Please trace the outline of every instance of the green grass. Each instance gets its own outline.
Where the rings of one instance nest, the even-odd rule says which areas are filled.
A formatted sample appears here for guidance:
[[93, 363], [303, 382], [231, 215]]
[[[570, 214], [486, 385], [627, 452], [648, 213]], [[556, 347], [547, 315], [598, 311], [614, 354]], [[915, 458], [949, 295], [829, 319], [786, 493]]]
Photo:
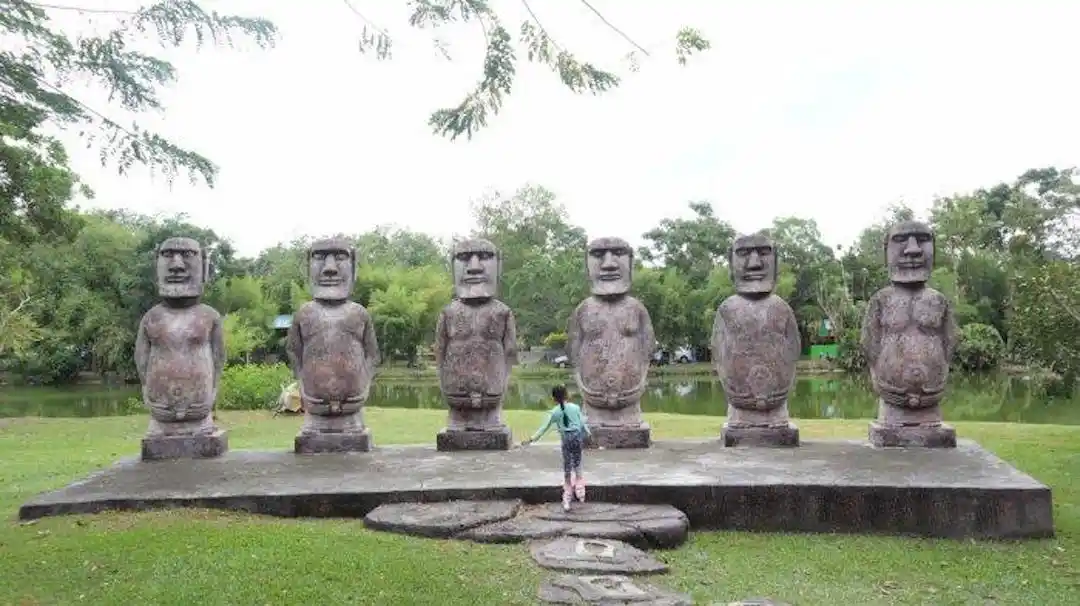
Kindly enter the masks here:
[[[58, 487], [120, 457], [136, 454], [145, 421], [141, 416], [85, 419], [0, 419], [0, 508], [9, 518], [0, 528], [0, 604], [290, 604], [471, 605], [533, 604], [541, 574], [522, 545], [498, 546], [421, 539], [366, 531], [359, 520], [299, 520], [191, 510], [55, 517], [24, 525], [15, 520], [18, 505], [38, 492]], [[1080, 604], [1080, 427], [956, 423], [961, 436], [973, 438], [1054, 489], [1057, 539], [1020, 542], [979, 542], [859, 536], [759, 534], [734, 532], [695, 532], [683, 548], [658, 554], [673, 570], [657, 580], [662, 584], [689, 592], [702, 604], [766, 595], [802, 606], [818, 604]], [[288, 449], [300, 423], [296, 417], [271, 418], [266, 412], [222, 412], [233, 449]], [[379, 443], [431, 443], [444, 420], [444, 413], [432, 410], [371, 409], [366, 416]], [[722, 418], [648, 414], [657, 438], [715, 436]], [[804, 437], [865, 437], [866, 421], [805, 421], [799, 423]], [[540, 419], [538, 411], [509, 411], [506, 416], [519, 439], [532, 431]]]

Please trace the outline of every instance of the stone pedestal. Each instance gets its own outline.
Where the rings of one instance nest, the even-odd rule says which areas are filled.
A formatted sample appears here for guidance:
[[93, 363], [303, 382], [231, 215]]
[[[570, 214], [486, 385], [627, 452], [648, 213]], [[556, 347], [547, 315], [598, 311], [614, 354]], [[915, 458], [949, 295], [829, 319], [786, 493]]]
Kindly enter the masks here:
[[228, 432], [223, 429], [217, 429], [213, 432], [206, 434], [178, 435], [149, 435], [143, 438], [141, 445], [141, 460], [148, 460], [211, 458], [220, 456], [228, 451]]
[[648, 448], [651, 444], [651, 427], [646, 423], [636, 426], [590, 426], [591, 437], [588, 441], [589, 446], [615, 449], [628, 448]]
[[789, 422], [785, 425], [775, 426], [737, 426], [733, 427], [726, 423], [723, 427], [721, 436], [725, 447], [745, 446], [764, 447], [796, 447], [800, 445], [799, 431], [796, 425]]
[[360, 431], [338, 432], [302, 432], [295, 437], [294, 444], [294, 453], [299, 454], [309, 454], [355, 452], [367, 452], [372, 450], [373, 446], [370, 431], [365, 428]]
[[470, 430], [445, 428], [437, 434], [437, 451], [489, 450], [509, 450], [512, 443], [512, 434], [510, 428], [505, 427], [485, 430]]
[[944, 424], [928, 425], [887, 425], [876, 421], [869, 424], [869, 442], [876, 447], [933, 448], [955, 448], [958, 444], [955, 430], [952, 426]]

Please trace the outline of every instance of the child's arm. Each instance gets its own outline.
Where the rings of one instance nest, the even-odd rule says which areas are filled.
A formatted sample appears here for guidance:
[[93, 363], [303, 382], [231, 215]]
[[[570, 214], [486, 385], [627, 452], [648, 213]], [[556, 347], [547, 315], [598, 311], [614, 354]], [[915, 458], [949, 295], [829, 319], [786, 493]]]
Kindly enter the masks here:
[[529, 443], [534, 442], [541, 438], [548, 430], [554, 421], [555, 417], [554, 411], [551, 411], [543, 423], [534, 434], [534, 435], [526, 441]]
[[588, 424], [588, 419], [583, 406], [580, 409], [581, 422], [585, 432], [586, 436], [592, 436], [591, 431]]

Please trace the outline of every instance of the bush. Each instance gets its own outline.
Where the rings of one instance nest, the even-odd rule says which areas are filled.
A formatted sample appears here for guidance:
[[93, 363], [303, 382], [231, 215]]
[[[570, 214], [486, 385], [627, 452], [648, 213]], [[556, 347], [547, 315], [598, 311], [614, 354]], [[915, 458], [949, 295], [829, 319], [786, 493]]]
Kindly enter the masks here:
[[977, 323], [970, 323], [960, 328], [960, 341], [954, 353], [954, 362], [962, 370], [969, 372], [984, 372], [996, 369], [1001, 361], [1005, 348], [1004, 342], [1000, 334], [993, 326]]
[[552, 332], [545, 337], [542, 342], [543, 346], [549, 349], [558, 350], [564, 349], [569, 338], [565, 332]]
[[838, 344], [838, 353], [836, 364], [844, 370], [850, 373], [859, 373], [866, 369], [867, 363], [864, 353], [861, 346], [861, 330], [857, 328], [849, 328], [839, 335]]
[[283, 386], [293, 382], [292, 372], [284, 363], [268, 364], [240, 364], [227, 366], [224, 370], [217, 397], [216, 408], [223, 410], [247, 410], [271, 408], [275, 406]]

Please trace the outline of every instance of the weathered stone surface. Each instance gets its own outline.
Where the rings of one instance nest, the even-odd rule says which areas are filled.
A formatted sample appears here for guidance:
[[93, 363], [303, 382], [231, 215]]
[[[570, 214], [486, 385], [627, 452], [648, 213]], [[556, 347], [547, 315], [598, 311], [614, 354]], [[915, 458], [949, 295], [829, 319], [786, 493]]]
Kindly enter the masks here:
[[529, 546], [532, 557], [543, 568], [567, 572], [603, 574], [613, 573], [632, 574], [648, 574], [666, 572], [667, 566], [644, 551], [618, 540], [564, 536], [553, 539], [533, 541]]
[[141, 452], [149, 459], [219, 456], [227, 450], [227, 441], [220, 437], [212, 415], [217, 390], [225, 359], [224, 342], [221, 316], [215, 309], [199, 302], [209, 270], [208, 258], [194, 239], [172, 237], [162, 242], [157, 249], [156, 271], [158, 291], [163, 301], [152, 308], [141, 318], [137, 331], [134, 359], [142, 387], [142, 398], [150, 413], [150, 422]]
[[[451, 255], [456, 299], [445, 306], [438, 317], [434, 350], [440, 381], [440, 387], [449, 409], [447, 428], [437, 438], [437, 450], [505, 450], [511, 443], [502, 437], [510, 432], [502, 420], [502, 403], [508, 384], [512, 367], [517, 363], [516, 326], [513, 312], [506, 304], [496, 299], [501, 263], [498, 250], [490, 241], [482, 239], [468, 239], [455, 244]], [[464, 435], [465, 431], [489, 432], [489, 436]]]
[[792, 422], [782, 426], [749, 427], [741, 426], [733, 427], [725, 423], [721, 435], [724, 445], [728, 447], [741, 446], [776, 447], [790, 447], [799, 446], [799, 430]]
[[[862, 325], [861, 343], [868, 362], [872, 386], [879, 399], [878, 430], [871, 428], [871, 439], [883, 443], [890, 442], [898, 446], [955, 447], [955, 441], [947, 438], [948, 431], [932, 430], [942, 424], [941, 402], [945, 391], [952, 354], [958, 342], [958, 329], [951, 303], [943, 294], [927, 286], [933, 268], [935, 251], [934, 234], [928, 225], [915, 221], [903, 221], [889, 228], [883, 245], [891, 284], [873, 294], [868, 302]], [[909, 429], [916, 426], [929, 428], [923, 433]]]
[[639, 426], [619, 427], [596, 426], [591, 428], [592, 435], [589, 446], [615, 449], [624, 448], [648, 448], [651, 444], [651, 427], [643, 421]]
[[561, 575], [544, 581], [539, 590], [539, 597], [542, 602], [558, 604], [609, 606], [691, 606], [693, 602], [690, 596], [671, 591], [640, 580], [621, 575], [578, 576], [570, 575]]
[[437, 503], [399, 503], [380, 505], [365, 516], [364, 521], [366, 526], [373, 529], [436, 538], [449, 538], [471, 528], [508, 519], [516, 515], [522, 505], [521, 500], [508, 500], [504, 501], [452, 501]]
[[354, 284], [356, 253], [350, 242], [342, 237], [315, 241], [308, 250], [309, 278], [314, 299], [300, 307], [294, 315], [287, 339], [287, 352], [303, 403], [304, 421], [293, 447], [297, 453], [336, 452], [347, 450], [364, 451], [370, 449], [370, 439], [363, 421], [362, 409], [367, 400], [380, 355], [372, 317], [362, 305], [348, 300]]
[[358, 452], [370, 452], [374, 447], [370, 432], [367, 428], [363, 430], [337, 433], [323, 432], [311, 432], [298, 434], [294, 440], [294, 453], [299, 454], [312, 454]]
[[773, 293], [778, 275], [777, 249], [770, 238], [760, 233], [735, 238], [729, 256], [729, 271], [737, 292], [721, 303], [715, 315], [712, 337], [713, 366], [723, 386], [727, 407], [727, 421], [723, 431], [723, 441], [726, 446], [798, 446], [798, 432], [789, 430], [788, 396], [796, 377], [796, 364], [801, 352], [801, 339], [797, 321], [788, 303]]
[[438, 451], [492, 450], [509, 450], [512, 444], [512, 432], [507, 426], [501, 429], [487, 430], [458, 430], [444, 429], [437, 434], [436, 447]]
[[668, 505], [641, 505], [590, 502], [576, 504], [566, 513], [559, 504], [548, 504], [525, 510], [517, 517], [500, 522], [476, 527], [463, 533], [459, 538], [482, 542], [505, 543], [561, 536], [569, 536], [614, 539], [623, 541], [640, 548], [673, 548], [683, 543], [688, 536], [689, 522], [684, 513]]
[[[715, 440], [655, 441], [650, 449], [593, 450], [588, 457], [589, 502], [669, 504], [687, 514], [691, 527], [770, 531], [882, 533], [961, 538], [1031, 538], [1053, 536], [1052, 490], [968, 440], [959, 440], [956, 449], [877, 449], [864, 440], [805, 441], [799, 449], [759, 448], [725, 448]], [[439, 453], [431, 446], [383, 446], [361, 456], [353, 454], [296, 455], [291, 452], [230, 452], [218, 458], [145, 463], [131, 458], [65, 488], [37, 496], [19, 509], [22, 520], [68, 513], [183, 506], [219, 508], [286, 516], [362, 517], [377, 506], [389, 502], [506, 499], [519, 498], [528, 503], [556, 503], [561, 497], [562, 479], [560, 450], [556, 444], [537, 444], [528, 449]]]
[[210, 434], [178, 435], [157, 435], [144, 437], [141, 444], [141, 458], [146, 461], [167, 459], [186, 458], [208, 458], [220, 456], [228, 451], [228, 434], [226, 430], [219, 429]]
[[946, 424], [905, 426], [885, 425], [874, 422], [869, 425], [869, 440], [872, 445], [879, 447], [915, 447], [938, 448], [955, 448], [957, 444], [956, 430], [951, 426]]
[[[638, 429], [642, 427], [641, 398], [645, 389], [651, 356], [655, 346], [654, 332], [648, 311], [642, 303], [629, 294], [632, 278], [632, 247], [621, 238], [599, 238], [589, 243], [586, 262], [592, 295], [579, 304], [568, 321], [568, 352], [575, 369], [575, 380], [582, 395], [582, 402], [587, 421], [594, 433], [600, 428]], [[622, 441], [643, 448], [639, 433], [636, 442]]]

